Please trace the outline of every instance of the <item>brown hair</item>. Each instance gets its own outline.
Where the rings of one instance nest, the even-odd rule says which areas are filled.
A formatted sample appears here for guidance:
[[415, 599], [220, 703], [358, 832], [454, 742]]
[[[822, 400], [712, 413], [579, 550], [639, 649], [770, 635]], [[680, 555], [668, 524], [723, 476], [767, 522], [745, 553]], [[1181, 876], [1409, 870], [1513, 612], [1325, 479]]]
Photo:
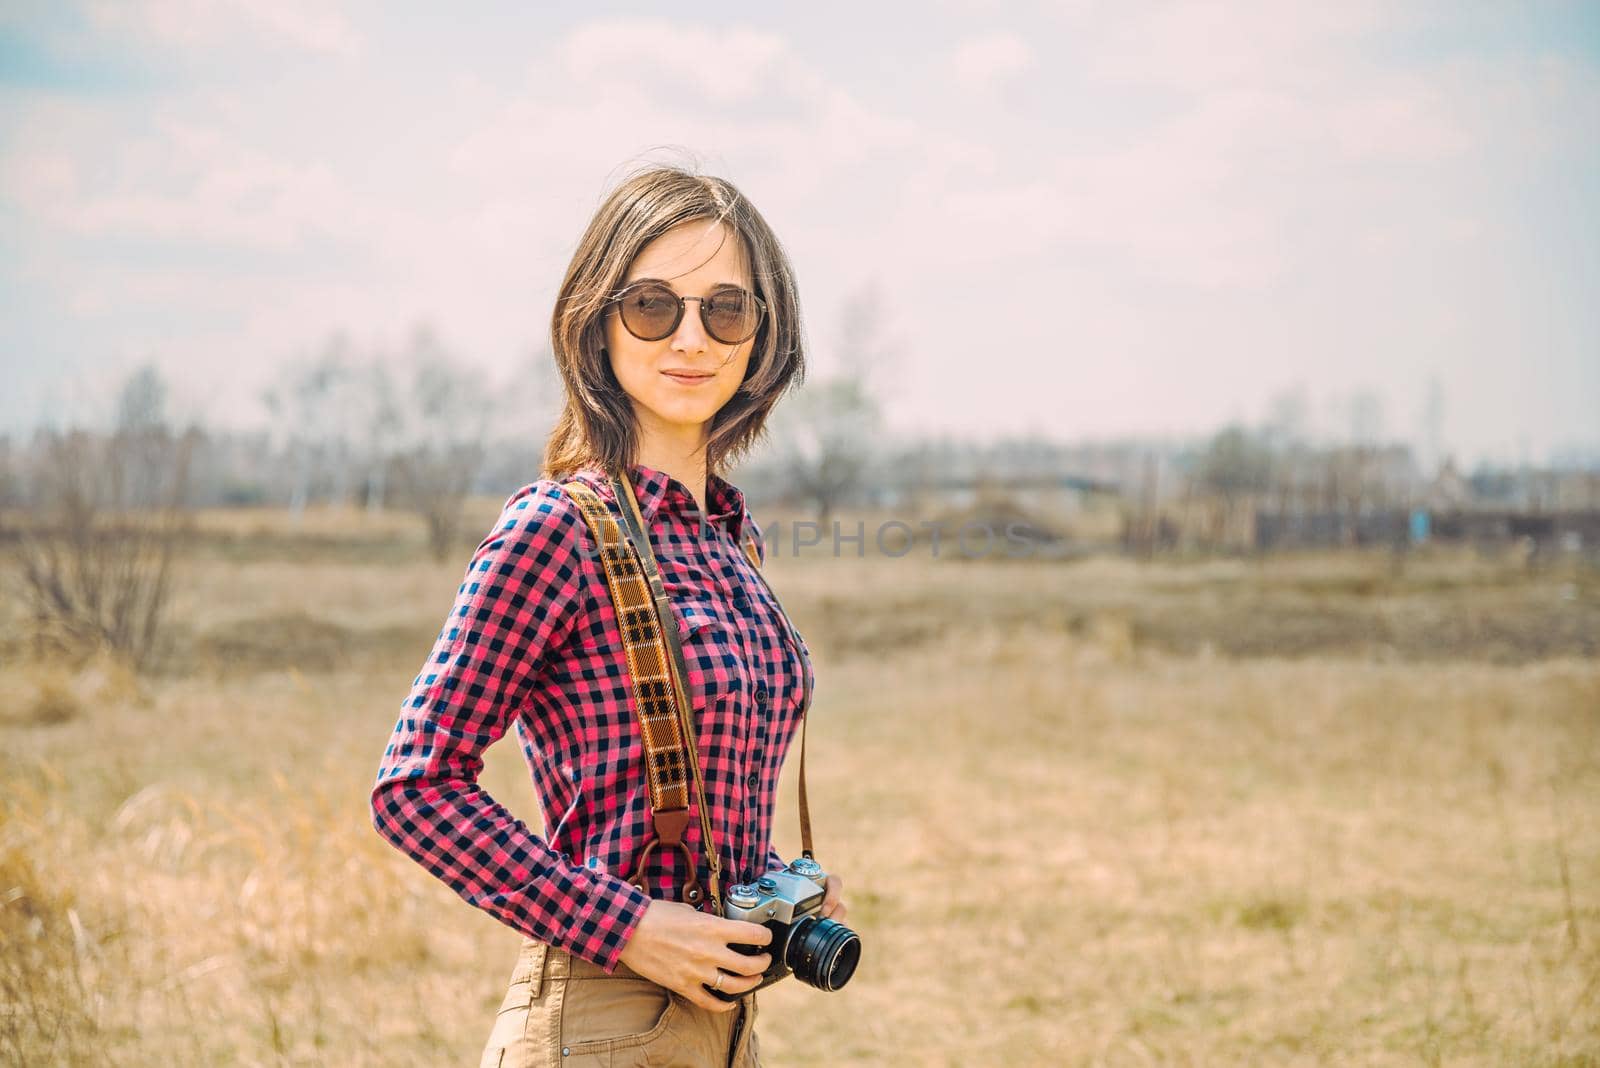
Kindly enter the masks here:
[[723, 474], [725, 464], [741, 458], [762, 436], [768, 414], [785, 390], [804, 381], [803, 332], [794, 275], [786, 253], [760, 213], [730, 181], [671, 165], [654, 164], [624, 180], [605, 197], [582, 235], [557, 295], [551, 323], [552, 351], [566, 391], [565, 405], [545, 444], [543, 477], [563, 481], [582, 466], [611, 470], [636, 463], [637, 425], [632, 406], [604, 354], [603, 316], [607, 301], [642, 248], [678, 224], [695, 220], [724, 221], [739, 238], [755, 294], [766, 303], [767, 313], [755, 336], [745, 380], [712, 419], [707, 452], [707, 472]]

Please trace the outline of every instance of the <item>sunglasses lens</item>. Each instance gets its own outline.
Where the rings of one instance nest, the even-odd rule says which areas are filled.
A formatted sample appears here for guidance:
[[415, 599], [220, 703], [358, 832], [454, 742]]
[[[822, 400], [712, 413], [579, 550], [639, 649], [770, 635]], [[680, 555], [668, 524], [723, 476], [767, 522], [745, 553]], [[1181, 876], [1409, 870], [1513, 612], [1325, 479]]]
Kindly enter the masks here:
[[759, 319], [759, 309], [751, 294], [741, 289], [725, 289], [717, 292], [704, 302], [704, 313], [708, 332], [718, 340], [727, 343], [736, 343], [745, 340], [755, 332]]
[[665, 287], [653, 285], [632, 290], [624, 296], [620, 303], [623, 322], [629, 331], [642, 339], [657, 340], [668, 335], [672, 330], [679, 306], [676, 296]]

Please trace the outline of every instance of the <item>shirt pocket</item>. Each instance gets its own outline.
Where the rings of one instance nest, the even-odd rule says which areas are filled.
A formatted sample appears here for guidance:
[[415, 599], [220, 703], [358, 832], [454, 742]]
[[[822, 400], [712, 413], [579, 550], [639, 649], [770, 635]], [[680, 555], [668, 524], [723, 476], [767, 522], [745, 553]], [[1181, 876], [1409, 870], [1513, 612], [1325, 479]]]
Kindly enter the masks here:
[[749, 688], [749, 671], [741, 655], [736, 633], [714, 602], [697, 592], [686, 597], [673, 596], [670, 603], [678, 628], [680, 644], [688, 677], [686, 684], [696, 716], [697, 728], [703, 723], [724, 730], [743, 730], [738, 721], [741, 697]]

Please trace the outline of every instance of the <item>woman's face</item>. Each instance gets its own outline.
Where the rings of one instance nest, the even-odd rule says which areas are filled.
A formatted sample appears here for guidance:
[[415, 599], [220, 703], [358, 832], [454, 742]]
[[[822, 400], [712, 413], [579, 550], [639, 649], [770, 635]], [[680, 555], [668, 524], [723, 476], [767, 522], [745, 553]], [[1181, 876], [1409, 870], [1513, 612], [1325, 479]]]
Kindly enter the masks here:
[[[605, 317], [606, 345], [614, 374], [631, 399], [643, 436], [680, 436], [689, 430], [702, 441], [708, 434], [710, 420], [743, 383], [755, 337], [732, 346], [708, 336], [699, 313], [700, 301], [688, 300], [676, 331], [659, 341], [644, 341], [628, 332], [614, 306]], [[618, 287], [646, 278], [662, 280], [681, 297], [707, 297], [718, 287], [731, 284], [754, 290], [743, 268], [738, 237], [725, 223], [693, 219], [666, 232], [640, 250]], [[674, 371], [701, 378], [673, 376]]]

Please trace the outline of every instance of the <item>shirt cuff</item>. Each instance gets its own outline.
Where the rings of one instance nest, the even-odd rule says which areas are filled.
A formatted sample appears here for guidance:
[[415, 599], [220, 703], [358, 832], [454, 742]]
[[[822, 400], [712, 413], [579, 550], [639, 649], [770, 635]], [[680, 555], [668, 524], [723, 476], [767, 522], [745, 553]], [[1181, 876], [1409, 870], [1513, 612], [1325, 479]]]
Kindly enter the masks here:
[[608, 974], [612, 974], [620, 962], [621, 955], [653, 899], [624, 878], [574, 865], [574, 881], [583, 900], [570, 925], [559, 929], [550, 943], [576, 956], [597, 964]]

